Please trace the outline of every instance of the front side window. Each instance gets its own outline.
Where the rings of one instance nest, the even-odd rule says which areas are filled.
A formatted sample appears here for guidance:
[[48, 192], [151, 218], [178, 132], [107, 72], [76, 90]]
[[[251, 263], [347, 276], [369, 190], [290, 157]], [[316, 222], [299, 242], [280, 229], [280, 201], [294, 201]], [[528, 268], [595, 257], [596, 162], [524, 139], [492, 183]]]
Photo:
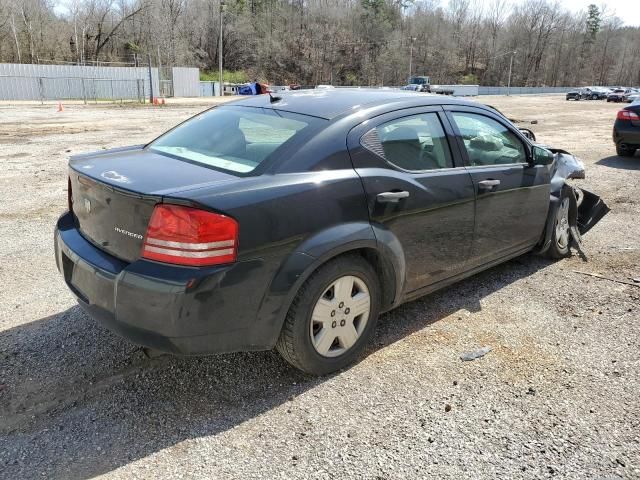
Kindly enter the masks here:
[[236, 107], [219, 107], [203, 113], [189, 120], [151, 143], [149, 147], [152, 151], [168, 154], [188, 161], [238, 173], [249, 173], [269, 157], [306, 130], [324, 121], [314, 117], [269, 109]]
[[451, 155], [444, 131], [436, 113], [426, 113], [418, 115], [406, 117], [391, 121], [376, 127], [375, 131], [379, 140], [382, 150], [384, 158], [390, 163], [402, 169], [412, 171], [420, 171], [453, 167]]
[[464, 145], [468, 155], [471, 166], [478, 166], [523, 163], [527, 163], [527, 156], [525, 146], [517, 136], [502, 124], [488, 117], [482, 115], [464, 112], [454, 112], [453, 117], [463, 139]]

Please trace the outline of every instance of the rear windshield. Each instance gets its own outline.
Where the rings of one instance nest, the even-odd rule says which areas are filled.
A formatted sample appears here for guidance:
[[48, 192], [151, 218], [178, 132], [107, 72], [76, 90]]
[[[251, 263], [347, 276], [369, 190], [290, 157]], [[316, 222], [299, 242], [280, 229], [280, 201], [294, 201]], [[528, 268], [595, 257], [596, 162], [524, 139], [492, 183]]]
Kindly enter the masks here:
[[244, 107], [228, 107], [215, 108], [198, 115], [160, 137], [149, 145], [150, 150], [219, 169], [240, 173], [249, 173], [269, 157], [293, 141], [304, 132], [324, 121], [314, 117], [269, 109]]

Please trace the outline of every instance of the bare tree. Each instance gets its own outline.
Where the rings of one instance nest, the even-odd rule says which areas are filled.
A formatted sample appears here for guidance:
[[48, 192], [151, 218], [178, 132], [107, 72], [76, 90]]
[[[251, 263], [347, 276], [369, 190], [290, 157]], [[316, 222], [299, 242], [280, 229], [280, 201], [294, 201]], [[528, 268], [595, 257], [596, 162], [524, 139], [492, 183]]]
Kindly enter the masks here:
[[[582, 12], [569, 12], [556, 0], [525, 0], [513, 6], [506, 0], [451, 0], [443, 7], [439, 0], [226, 0], [223, 33], [223, 58], [226, 70], [243, 72], [244, 78], [265, 80], [273, 83], [395, 85], [406, 82], [410, 62], [412, 72], [431, 76], [436, 82], [445, 83], [474, 79], [484, 84], [506, 84], [511, 56], [515, 50], [512, 85], [562, 85], [578, 83], [640, 82], [640, 28], [625, 26], [603, 8], [594, 5]], [[151, 52], [155, 62], [167, 65], [194, 65], [206, 70], [217, 68], [220, 31], [218, 24], [219, 0], [68, 0], [64, 9], [54, 8], [53, 0], [0, 0], [0, 61], [68, 61], [83, 63], [88, 59], [104, 61], [131, 61]]]

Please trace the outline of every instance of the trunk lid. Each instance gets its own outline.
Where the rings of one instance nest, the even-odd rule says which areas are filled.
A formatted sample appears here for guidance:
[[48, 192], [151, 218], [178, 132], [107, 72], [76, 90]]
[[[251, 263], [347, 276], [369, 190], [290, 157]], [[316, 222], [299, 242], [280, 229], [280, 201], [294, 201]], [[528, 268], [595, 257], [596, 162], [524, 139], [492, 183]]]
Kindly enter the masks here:
[[165, 196], [182, 191], [218, 183], [231, 183], [241, 178], [208, 168], [144, 150], [140, 146], [73, 157], [70, 161], [70, 178], [74, 212], [77, 226], [83, 235], [98, 247], [114, 256], [129, 262], [137, 260], [140, 256], [144, 236], [155, 205], [163, 201]]

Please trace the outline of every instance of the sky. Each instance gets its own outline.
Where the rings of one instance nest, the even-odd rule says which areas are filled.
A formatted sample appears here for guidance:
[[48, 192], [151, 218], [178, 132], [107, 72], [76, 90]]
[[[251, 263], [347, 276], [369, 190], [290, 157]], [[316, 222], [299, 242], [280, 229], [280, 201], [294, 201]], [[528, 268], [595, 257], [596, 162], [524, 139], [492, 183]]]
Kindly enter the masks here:
[[[573, 12], [586, 11], [589, 4], [593, 3], [600, 7], [606, 4], [607, 10], [606, 14], [614, 14], [620, 18], [626, 26], [640, 26], [640, 0], [560, 0], [560, 4], [566, 9]], [[513, 0], [513, 3], [518, 3], [523, 0]]]
[[[607, 14], [613, 14], [619, 17], [623, 21], [625, 26], [640, 26], [640, 0], [559, 0], [561, 5], [568, 10], [577, 13], [582, 10], [586, 12], [588, 5], [593, 3], [600, 7], [604, 5], [607, 7]], [[65, 6], [66, 0], [55, 0], [55, 11], [59, 14], [66, 13], [67, 10]], [[525, 0], [511, 0], [511, 3], [516, 4]], [[441, 5], [446, 5], [446, 0], [444, 0]]]

